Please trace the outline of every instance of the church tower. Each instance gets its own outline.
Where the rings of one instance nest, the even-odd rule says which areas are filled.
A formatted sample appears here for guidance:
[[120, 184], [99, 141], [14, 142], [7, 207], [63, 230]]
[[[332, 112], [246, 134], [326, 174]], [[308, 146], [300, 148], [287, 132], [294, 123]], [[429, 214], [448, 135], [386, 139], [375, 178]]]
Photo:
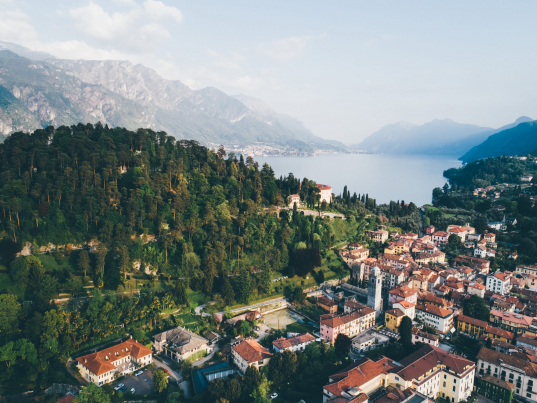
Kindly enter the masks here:
[[376, 265], [371, 271], [369, 278], [367, 306], [375, 310], [375, 317], [378, 318], [382, 309], [382, 298], [381, 294], [382, 288], [382, 276], [379, 268]]

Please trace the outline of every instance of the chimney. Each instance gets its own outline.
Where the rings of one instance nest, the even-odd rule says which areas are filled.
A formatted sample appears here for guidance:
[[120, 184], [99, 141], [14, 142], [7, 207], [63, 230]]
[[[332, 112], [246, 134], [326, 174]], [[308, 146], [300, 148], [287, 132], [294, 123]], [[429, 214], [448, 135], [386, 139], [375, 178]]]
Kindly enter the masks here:
[[132, 335], [130, 335], [130, 339], [132, 339]]

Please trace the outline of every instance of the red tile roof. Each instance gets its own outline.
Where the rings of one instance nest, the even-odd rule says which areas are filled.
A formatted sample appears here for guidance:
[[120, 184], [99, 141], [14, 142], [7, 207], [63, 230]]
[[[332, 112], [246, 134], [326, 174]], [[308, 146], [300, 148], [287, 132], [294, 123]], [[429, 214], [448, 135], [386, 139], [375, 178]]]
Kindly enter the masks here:
[[486, 362], [494, 364], [499, 366], [502, 362], [503, 363], [513, 367], [520, 369], [528, 376], [537, 377], [537, 364], [506, 354], [489, 349], [485, 347], [482, 347], [477, 356], [477, 359], [480, 359]]
[[76, 358], [78, 362], [90, 370], [94, 375], [101, 375], [115, 369], [117, 367], [111, 363], [124, 357], [131, 356], [137, 359], [152, 354], [152, 350], [146, 347], [140, 343], [129, 338], [127, 341], [105, 349], [98, 352]]
[[279, 349], [283, 349], [290, 348], [297, 345], [310, 342], [315, 340], [316, 338], [309, 333], [305, 333], [305, 334], [294, 336], [287, 339], [283, 337], [273, 341], [273, 345], [279, 348]]
[[272, 354], [255, 340], [251, 339], [245, 339], [237, 345], [233, 346], [233, 350], [240, 356], [249, 363], [260, 361], [264, 359], [272, 356]]
[[420, 305], [416, 307], [416, 310], [418, 310], [429, 313], [444, 318], [452, 314], [453, 312], [452, 310], [448, 309], [441, 308], [434, 305]]
[[457, 321], [466, 323], [486, 329], [488, 325], [488, 322], [486, 321], [479, 320], [474, 318], [463, 315], [458, 315], [457, 317]]
[[389, 293], [398, 296], [402, 298], [407, 298], [413, 295], [417, 294], [417, 291], [405, 286], [401, 286], [403, 287], [393, 289], [389, 291]]

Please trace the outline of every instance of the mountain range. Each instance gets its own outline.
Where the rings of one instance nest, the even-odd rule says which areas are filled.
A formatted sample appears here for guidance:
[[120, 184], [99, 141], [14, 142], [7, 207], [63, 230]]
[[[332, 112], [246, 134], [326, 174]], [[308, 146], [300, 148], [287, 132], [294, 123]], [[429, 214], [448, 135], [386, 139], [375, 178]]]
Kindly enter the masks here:
[[157, 131], [163, 130], [179, 139], [194, 139], [205, 145], [214, 146], [221, 144], [232, 148], [263, 147], [294, 155], [313, 154], [320, 151], [344, 151], [346, 147], [342, 144], [315, 136], [299, 121], [291, 117], [274, 112], [260, 100], [242, 95], [230, 96], [212, 86], [195, 91], [178, 80], [168, 80], [161, 77], [152, 69], [125, 61], [61, 60], [41, 52], [35, 52], [14, 44], [0, 42], [0, 133], [5, 135], [17, 131], [29, 131], [51, 125], [70, 125], [84, 122], [108, 124], [112, 126], [122, 126], [132, 130], [141, 127], [147, 127]]
[[476, 159], [502, 155], [525, 155], [537, 149], [537, 142], [531, 138], [533, 118], [522, 116], [514, 122], [496, 129], [458, 123], [450, 119], [441, 120], [437, 119], [419, 126], [405, 121], [387, 125], [371, 135], [358, 144], [349, 146], [352, 148], [372, 152], [392, 154], [443, 155], [457, 157], [464, 162], [469, 162]]

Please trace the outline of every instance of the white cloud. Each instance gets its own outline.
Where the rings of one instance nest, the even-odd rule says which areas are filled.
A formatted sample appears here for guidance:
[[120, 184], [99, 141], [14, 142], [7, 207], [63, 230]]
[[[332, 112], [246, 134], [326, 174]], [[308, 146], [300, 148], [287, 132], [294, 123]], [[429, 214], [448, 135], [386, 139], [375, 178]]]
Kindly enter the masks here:
[[259, 45], [256, 48], [257, 51], [266, 55], [275, 60], [280, 62], [287, 61], [300, 55], [304, 50], [307, 44], [313, 39], [324, 37], [324, 34], [319, 36], [309, 36], [291, 37]]
[[242, 70], [241, 64], [244, 62], [245, 58], [240, 54], [236, 52], [232, 52], [228, 55], [224, 55], [215, 51], [208, 49], [207, 53], [211, 59], [213, 64], [217, 67], [230, 70]]
[[183, 16], [180, 10], [175, 7], [166, 5], [160, 1], [152, 0], [146, 0], [143, 5], [145, 12], [152, 18], [156, 20], [160, 20], [169, 18], [179, 23], [183, 20]]
[[17, 8], [14, 9], [9, 6], [13, 2], [9, 1], [0, 1], [0, 40], [18, 43], [26, 41], [35, 40], [38, 36], [36, 31], [29, 21], [29, 17], [23, 12]]
[[130, 6], [126, 11], [109, 13], [99, 5], [92, 1], [82, 7], [70, 9], [69, 13], [79, 31], [95, 39], [111, 45], [116, 48], [131, 52], [143, 52], [150, 51], [155, 44], [171, 37], [165, 25], [166, 21], [179, 22], [184, 18], [181, 11], [175, 7], [166, 5], [160, 1], [152, 0], [146, 0], [141, 7], [135, 2], [120, 0], [124, 5]]

